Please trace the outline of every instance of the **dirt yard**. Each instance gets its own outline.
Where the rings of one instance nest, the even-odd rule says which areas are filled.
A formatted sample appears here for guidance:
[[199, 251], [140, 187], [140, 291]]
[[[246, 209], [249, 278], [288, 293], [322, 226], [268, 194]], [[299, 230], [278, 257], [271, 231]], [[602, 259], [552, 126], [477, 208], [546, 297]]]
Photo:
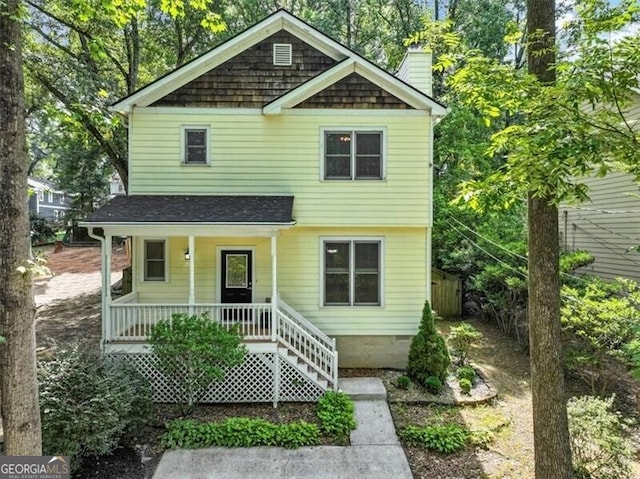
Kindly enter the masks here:
[[[46, 265], [52, 273], [50, 277], [39, 278], [34, 281], [34, 295], [37, 308], [36, 319], [36, 328], [37, 342], [41, 352], [54, 345], [60, 346], [71, 344], [79, 340], [99, 341], [101, 328], [100, 321], [101, 255], [100, 247], [63, 247], [62, 251], [55, 253], [51, 247], [38, 251], [47, 261]], [[128, 263], [124, 246], [114, 246], [112, 254], [112, 284], [120, 279], [122, 270]]]

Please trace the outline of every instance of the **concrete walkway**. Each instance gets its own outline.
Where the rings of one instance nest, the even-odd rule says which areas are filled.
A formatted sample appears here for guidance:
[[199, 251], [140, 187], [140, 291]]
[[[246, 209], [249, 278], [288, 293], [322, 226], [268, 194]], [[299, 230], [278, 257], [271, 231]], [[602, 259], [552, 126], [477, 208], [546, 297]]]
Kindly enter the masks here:
[[196, 450], [176, 450], [165, 452], [152, 479], [361, 479], [413, 479], [405, 453], [399, 443], [386, 401], [386, 392], [380, 378], [348, 378], [340, 380], [340, 388], [355, 400], [355, 413], [358, 426], [351, 434], [351, 446], [324, 446], [300, 448], [295, 450], [270, 447], [244, 448], [212, 448]]

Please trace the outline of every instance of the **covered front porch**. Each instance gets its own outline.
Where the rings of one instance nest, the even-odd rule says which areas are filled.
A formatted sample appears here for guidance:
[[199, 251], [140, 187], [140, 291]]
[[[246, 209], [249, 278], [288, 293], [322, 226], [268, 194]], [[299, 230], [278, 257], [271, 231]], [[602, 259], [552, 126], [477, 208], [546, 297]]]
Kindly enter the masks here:
[[[250, 356], [263, 357], [257, 363], [255, 358], [248, 360], [257, 374], [266, 363], [270, 364], [275, 390], [280, 390], [280, 372], [289, 370], [290, 385], [312, 383], [317, 390], [337, 389], [337, 353], [335, 340], [329, 337], [282, 300], [278, 292], [278, 236], [296, 224], [291, 218], [292, 198], [276, 199], [269, 197], [252, 200], [258, 212], [245, 208], [244, 215], [264, 221], [249, 221], [216, 209], [229, 210], [229, 200], [216, 201], [212, 197], [194, 198], [179, 222], [174, 212], [165, 216], [165, 221], [159, 221], [158, 215], [151, 215], [152, 221], [133, 221], [136, 217], [145, 219], [143, 208], [148, 207], [172, 212], [176, 209], [164, 204], [170, 199], [144, 197], [140, 203], [134, 196], [115, 204], [115, 214], [107, 215], [109, 222], [96, 215], [83, 225], [88, 227], [91, 236], [100, 240], [102, 245], [102, 349], [105, 354], [120, 353], [151, 356], [146, 341], [153, 327], [163, 320], [170, 321], [174, 314], [207, 314], [210, 319], [226, 327], [237, 326], [247, 344]], [[132, 265], [131, 292], [120, 297], [113, 296], [110, 283], [112, 242], [119, 237], [130, 237]], [[153, 379], [153, 359], [131, 356], [140, 369]], [[207, 222], [187, 211], [203, 211], [203, 202], [209, 207]], [[238, 197], [234, 210], [247, 203], [246, 197]], [[245, 382], [250, 374], [246, 371], [236, 379]], [[274, 403], [282, 397], [274, 392]], [[265, 382], [256, 375], [252, 380]], [[167, 399], [161, 394], [157, 400]]]

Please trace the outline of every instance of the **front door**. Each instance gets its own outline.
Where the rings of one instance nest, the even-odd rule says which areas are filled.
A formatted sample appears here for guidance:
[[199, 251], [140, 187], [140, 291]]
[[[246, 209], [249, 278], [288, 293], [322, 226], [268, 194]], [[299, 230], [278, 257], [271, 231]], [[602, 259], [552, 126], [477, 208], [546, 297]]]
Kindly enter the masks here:
[[[221, 276], [220, 280], [221, 294], [221, 302], [239, 304], [252, 302], [252, 251], [248, 250], [221, 250]], [[240, 308], [230, 308], [224, 313], [228, 319], [239, 320], [245, 319], [249, 310]]]

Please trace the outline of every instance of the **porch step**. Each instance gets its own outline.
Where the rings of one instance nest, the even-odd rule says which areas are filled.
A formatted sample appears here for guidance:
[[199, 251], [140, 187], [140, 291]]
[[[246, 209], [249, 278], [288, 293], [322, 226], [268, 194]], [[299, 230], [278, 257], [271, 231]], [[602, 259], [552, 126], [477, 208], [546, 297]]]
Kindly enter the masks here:
[[386, 390], [380, 378], [341, 378], [338, 382], [339, 389], [350, 396], [354, 400], [369, 400], [367, 401], [379, 400], [386, 401], [387, 397]]
[[328, 381], [321, 377], [302, 359], [285, 347], [278, 347], [278, 351], [282, 357], [286, 358], [291, 365], [292, 365], [305, 376], [321, 387], [323, 390], [327, 390], [329, 386]]

